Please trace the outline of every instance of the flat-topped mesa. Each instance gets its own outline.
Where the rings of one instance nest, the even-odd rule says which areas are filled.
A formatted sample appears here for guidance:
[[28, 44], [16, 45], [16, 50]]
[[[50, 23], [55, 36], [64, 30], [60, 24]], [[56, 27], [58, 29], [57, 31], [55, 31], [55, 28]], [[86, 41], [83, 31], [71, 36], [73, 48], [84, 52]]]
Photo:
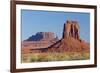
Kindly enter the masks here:
[[80, 30], [78, 22], [76, 21], [67, 20], [65, 24], [64, 22], [64, 24], [63, 37], [64, 38], [72, 37], [79, 40], [80, 38]]
[[39, 52], [45, 49], [46, 48], [47, 48], [52, 45], [58, 41], [59, 41], [58, 37], [53, 33], [55, 32], [37, 32], [36, 34], [31, 36], [27, 39], [23, 41], [22, 42], [22, 52], [23, 54], [30, 53]]
[[26, 40], [29, 41], [36, 41], [47, 40], [51, 40], [57, 37], [55, 35], [53, 32], [38, 32], [34, 35], [33, 35]]

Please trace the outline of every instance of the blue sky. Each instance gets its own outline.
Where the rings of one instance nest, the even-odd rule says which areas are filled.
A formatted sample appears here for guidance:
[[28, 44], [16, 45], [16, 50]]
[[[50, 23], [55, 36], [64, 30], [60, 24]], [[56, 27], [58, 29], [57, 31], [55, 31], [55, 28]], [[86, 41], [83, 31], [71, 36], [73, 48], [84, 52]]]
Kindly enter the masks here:
[[59, 37], [57, 38], [61, 38], [62, 37], [64, 22], [65, 24], [66, 20], [77, 20], [79, 24], [80, 28], [80, 35], [82, 39], [87, 41], [90, 42], [90, 14], [88, 13], [70, 12], [62, 12], [58, 11], [60, 12], [52, 11], [44, 11], [28, 10], [21, 10], [21, 20], [22, 36], [22, 40], [24, 40], [31, 36], [32, 35], [34, 35], [38, 32], [53, 32]]

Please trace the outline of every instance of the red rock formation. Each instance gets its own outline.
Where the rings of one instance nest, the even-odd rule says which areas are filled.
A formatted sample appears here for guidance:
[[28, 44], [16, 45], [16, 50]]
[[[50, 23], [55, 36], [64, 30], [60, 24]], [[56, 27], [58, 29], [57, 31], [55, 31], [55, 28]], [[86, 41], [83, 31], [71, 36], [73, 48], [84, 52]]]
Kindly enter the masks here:
[[42, 52], [89, 52], [90, 50], [90, 45], [86, 42], [81, 39], [80, 38], [80, 30], [79, 25], [77, 21], [68, 21], [70, 20], [66, 21], [66, 23], [64, 25], [63, 35], [62, 39], [56, 42], [55, 42], [51, 45], [47, 47], [36, 49], [30, 49], [30, 52], [39, 52], [37, 53]]
[[90, 45], [86, 43], [86, 42], [81, 39], [80, 38], [80, 29], [77, 21], [67, 21], [64, 25], [63, 36], [61, 40], [57, 42], [53, 45], [49, 47], [48, 48], [49, 53], [50, 51], [53, 52], [89, 52], [90, 46]]

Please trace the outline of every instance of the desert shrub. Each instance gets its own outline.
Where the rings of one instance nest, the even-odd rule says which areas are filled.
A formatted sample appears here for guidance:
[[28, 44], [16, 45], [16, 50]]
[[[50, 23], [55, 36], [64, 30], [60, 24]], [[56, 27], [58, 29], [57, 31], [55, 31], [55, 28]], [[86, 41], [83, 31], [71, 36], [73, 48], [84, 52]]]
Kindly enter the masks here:
[[22, 61], [21, 59], [22, 62], [27, 62], [27, 57], [22, 57]]
[[[32, 62], [42, 62], [55, 61], [63, 61], [76, 60], [85, 60], [90, 58], [90, 53], [82, 53], [72, 52], [68, 53], [70, 52], [67, 52], [63, 53], [39, 53], [27, 54], [22, 56], [22, 60], [23, 64], [25, 61], [25, 63]], [[27, 55], [27, 56], [26, 57], [26, 55]]]

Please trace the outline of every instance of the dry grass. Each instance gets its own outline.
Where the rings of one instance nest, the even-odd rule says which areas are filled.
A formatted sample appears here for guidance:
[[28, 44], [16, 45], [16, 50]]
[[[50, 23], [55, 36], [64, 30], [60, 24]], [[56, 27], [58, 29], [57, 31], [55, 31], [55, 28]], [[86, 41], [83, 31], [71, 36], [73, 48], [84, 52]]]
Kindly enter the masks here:
[[69, 52], [71, 53], [67, 52], [65, 53], [36, 53], [26, 54], [22, 54], [22, 61], [21, 59], [22, 63], [38, 62], [42, 62], [55, 61], [63, 61], [76, 60], [86, 60], [90, 58], [90, 54], [88, 53], [83, 53]]

